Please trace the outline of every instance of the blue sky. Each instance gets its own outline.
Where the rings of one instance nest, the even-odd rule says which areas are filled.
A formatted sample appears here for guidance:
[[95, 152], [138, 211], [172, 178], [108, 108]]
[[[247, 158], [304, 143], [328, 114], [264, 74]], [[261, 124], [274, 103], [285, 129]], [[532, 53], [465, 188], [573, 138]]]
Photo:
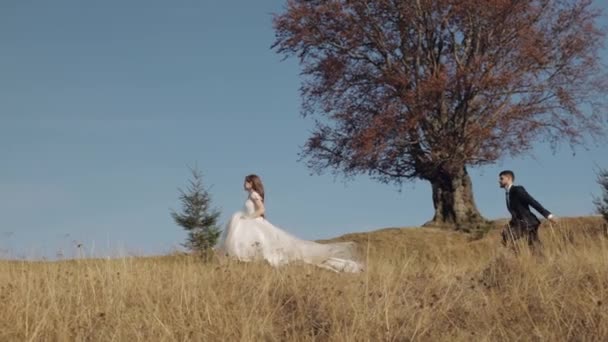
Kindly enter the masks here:
[[[330, 175], [312, 176], [296, 156], [312, 124], [299, 116], [299, 69], [295, 60], [284, 61], [269, 49], [274, 39], [270, 15], [281, 10], [283, 1], [114, 1], [8, 1], [0, 2], [0, 186], [0, 257], [54, 257], [59, 250], [72, 256], [74, 241], [82, 243], [88, 254], [101, 255], [166, 253], [183, 241], [185, 234], [170, 220], [169, 208], [179, 209], [177, 188], [185, 185], [189, 175], [187, 165], [199, 164], [216, 204], [223, 211], [222, 222], [243, 204], [242, 178], [251, 171], [262, 175], [267, 188], [268, 219], [302, 238], [321, 238], [391, 226], [417, 226], [432, 217], [431, 187], [422, 181], [406, 185], [402, 192], [362, 177], [346, 184]], [[501, 168], [516, 169], [519, 182], [560, 217], [593, 213], [592, 194], [598, 194], [593, 167], [608, 167], [608, 146], [579, 149], [575, 157], [567, 147], [555, 154], [540, 144], [533, 157], [505, 160], [496, 165], [472, 171], [476, 201], [483, 214], [491, 218], [506, 216], [503, 193], [497, 188], [496, 175]]]

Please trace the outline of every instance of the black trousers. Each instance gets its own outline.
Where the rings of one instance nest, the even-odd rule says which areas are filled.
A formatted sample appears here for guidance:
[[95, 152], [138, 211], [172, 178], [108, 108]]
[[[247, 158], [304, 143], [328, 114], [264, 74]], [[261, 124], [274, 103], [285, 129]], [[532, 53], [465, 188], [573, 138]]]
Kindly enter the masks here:
[[540, 222], [536, 223], [530, 223], [526, 221], [522, 220], [512, 220], [507, 226], [503, 228], [502, 234], [502, 242], [505, 247], [508, 243], [510, 241], [514, 243], [520, 239], [525, 237], [527, 239], [529, 247], [535, 247], [536, 245], [540, 245], [540, 241], [538, 233]]

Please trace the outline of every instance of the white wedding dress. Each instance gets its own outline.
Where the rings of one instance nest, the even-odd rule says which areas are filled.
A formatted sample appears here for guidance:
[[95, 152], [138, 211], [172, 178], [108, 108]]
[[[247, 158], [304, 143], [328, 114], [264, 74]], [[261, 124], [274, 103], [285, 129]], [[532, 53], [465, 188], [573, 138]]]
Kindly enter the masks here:
[[252, 219], [248, 217], [256, 210], [252, 199], [260, 195], [253, 191], [246, 201], [244, 211], [234, 214], [226, 227], [218, 248], [220, 252], [242, 261], [266, 260], [271, 266], [280, 266], [295, 261], [300, 261], [338, 272], [361, 272], [363, 268], [362, 264], [356, 261], [356, 245], [351, 242], [323, 244], [299, 239], [273, 225], [264, 218], [260, 217]]

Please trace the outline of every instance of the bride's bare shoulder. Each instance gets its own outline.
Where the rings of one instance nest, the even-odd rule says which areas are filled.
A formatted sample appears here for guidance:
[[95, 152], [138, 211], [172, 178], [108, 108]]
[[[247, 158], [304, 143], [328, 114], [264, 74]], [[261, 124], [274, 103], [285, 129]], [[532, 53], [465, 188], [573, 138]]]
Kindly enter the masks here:
[[250, 194], [250, 198], [254, 200], [260, 200], [261, 198], [261, 197], [256, 191], [252, 191]]

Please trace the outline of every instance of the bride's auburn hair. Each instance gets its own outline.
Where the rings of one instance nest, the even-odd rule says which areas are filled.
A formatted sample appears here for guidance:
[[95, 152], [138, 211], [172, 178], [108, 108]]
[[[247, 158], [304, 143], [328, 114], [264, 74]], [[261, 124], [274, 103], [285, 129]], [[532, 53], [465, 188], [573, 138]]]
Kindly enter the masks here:
[[252, 186], [252, 190], [259, 194], [262, 198], [262, 202], [264, 202], [265, 197], [264, 188], [261, 178], [257, 175], [253, 174], [251, 174], [245, 177], [245, 181], [250, 183]]

